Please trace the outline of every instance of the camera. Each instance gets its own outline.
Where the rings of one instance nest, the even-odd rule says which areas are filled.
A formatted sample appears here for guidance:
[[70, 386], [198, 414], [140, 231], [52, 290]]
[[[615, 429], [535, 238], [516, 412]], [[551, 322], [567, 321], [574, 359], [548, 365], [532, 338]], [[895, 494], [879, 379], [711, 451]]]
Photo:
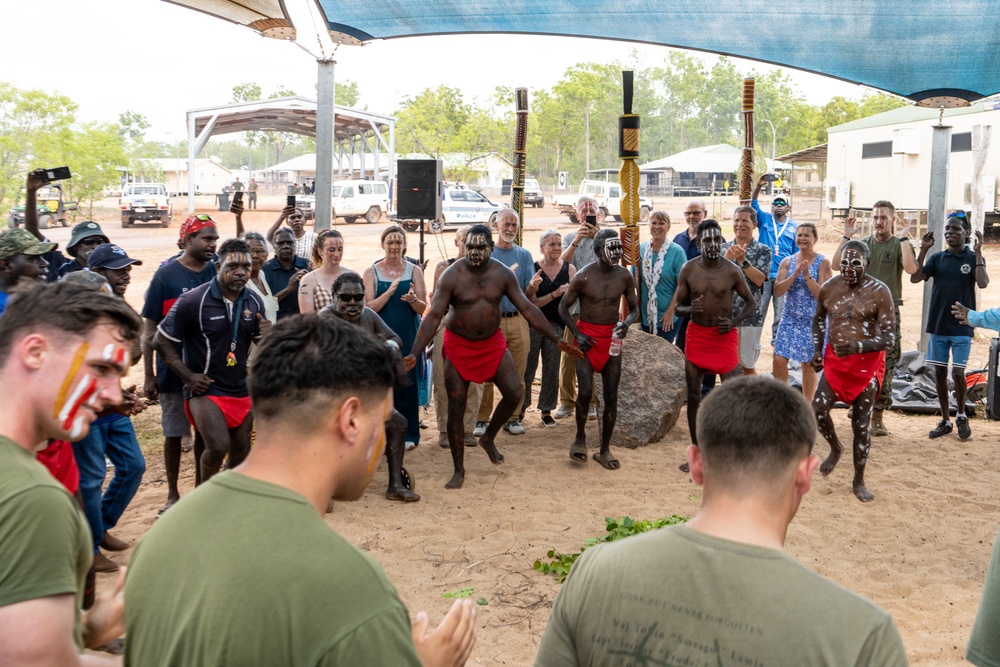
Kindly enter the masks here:
[[49, 183], [53, 181], [63, 180], [71, 178], [70, 168], [67, 166], [55, 168], [40, 170], [38, 174], [43, 183]]
[[762, 178], [766, 182], [774, 182], [778, 180], [779, 176], [775, 173], [765, 173]]
[[596, 228], [597, 222], [596, 215], [587, 215], [585, 219], [586, 224]]
[[295, 195], [288, 195], [286, 199], [286, 207], [295, 207], [296, 205], [296, 199]]
[[233, 198], [233, 204], [239, 203], [242, 204], [243, 196], [243, 191], [239, 191], [234, 193]]

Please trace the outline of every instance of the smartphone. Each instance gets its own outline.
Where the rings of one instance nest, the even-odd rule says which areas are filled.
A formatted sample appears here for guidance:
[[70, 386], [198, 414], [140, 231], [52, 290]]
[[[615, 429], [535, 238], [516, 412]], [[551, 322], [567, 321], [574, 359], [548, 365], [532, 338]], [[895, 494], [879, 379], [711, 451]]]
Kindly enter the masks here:
[[286, 207], [295, 207], [296, 205], [296, 199], [295, 195], [288, 195], [286, 199]]
[[595, 227], [597, 226], [597, 222], [596, 215], [587, 215], [585, 220], [586, 224], [591, 225], [589, 226]]
[[774, 173], [767, 173], [763, 175], [763, 180], [766, 182], [774, 182], [778, 180], [779, 176]]
[[233, 204], [239, 203], [242, 204], [243, 196], [243, 191], [239, 191], [234, 193], [233, 198]]
[[49, 183], [53, 181], [63, 180], [71, 178], [70, 168], [67, 166], [43, 170], [40, 175], [41, 180], [45, 183]]

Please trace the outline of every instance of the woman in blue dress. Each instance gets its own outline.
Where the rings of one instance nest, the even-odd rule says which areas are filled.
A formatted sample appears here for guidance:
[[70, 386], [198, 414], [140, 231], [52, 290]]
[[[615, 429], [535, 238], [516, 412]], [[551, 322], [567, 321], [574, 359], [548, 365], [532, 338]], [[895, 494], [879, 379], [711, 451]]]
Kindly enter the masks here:
[[808, 362], [814, 357], [812, 325], [817, 306], [816, 298], [823, 283], [832, 277], [832, 268], [829, 260], [815, 251], [815, 244], [818, 239], [817, 227], [811, 223], [799, 223], [796, 233], [796, 242], [800, 252], [783, 259], [776, 277], [773, 292], [776, 297], [787, 294], [774, 345], [773, 378], [787, 383], [789, 359], [801, 363], [803, 394], [808, 401], [812, 400], [817, 384], [817, 375]]
[[[390, 226], [381, 234], [381, 244], [386, 256], [365, 270], [363, 276], [365, 291], [366, 305], [377, 312], [383, 320], [402, 340], [401, 356], [408, 355], [421, 320], [421, 315], [427, 307], [425, 284], [421, 268], [405, 259], [406, 243], [405, 231], [400, 226]], [[409, 380], [405, 385], [394, 389], [394, 406], [407, 420], [406, 444], [409, 449], [419, 444], [420, 434], [419, 424], [418, 365], [409, 373]]]

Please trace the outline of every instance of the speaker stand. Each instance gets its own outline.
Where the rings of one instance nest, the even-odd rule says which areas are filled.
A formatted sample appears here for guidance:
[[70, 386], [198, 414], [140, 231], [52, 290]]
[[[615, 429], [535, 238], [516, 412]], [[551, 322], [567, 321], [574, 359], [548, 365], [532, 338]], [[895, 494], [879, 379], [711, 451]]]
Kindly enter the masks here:
[[419, 229], [419, 260], [422, 271], [425, 267], [425, 227], [426, 221], [421, 218]]

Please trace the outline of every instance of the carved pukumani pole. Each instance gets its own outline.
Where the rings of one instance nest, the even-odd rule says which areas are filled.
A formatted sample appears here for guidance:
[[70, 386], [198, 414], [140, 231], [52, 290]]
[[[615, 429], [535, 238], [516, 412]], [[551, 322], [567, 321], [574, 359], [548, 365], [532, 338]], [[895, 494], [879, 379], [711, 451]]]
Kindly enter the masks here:
[[743, 120], [744, 140], [744, 146], [742, 152], [740, 170], [740, 183], [739, 192], [741, 205], [750, 205], [753, 186], [754, 154], [754, 87], [755, 83], [753, 78], [744, 78], [743, 83], [743, 90], [741, 107]]
[[522, 246], [524, 204], [524, 190], [526, 163], [526, 143], [528, 108], [528, 93], [527, 88], [517, 88], [515, 92], [516, 112], [516, 130], [513, 163], [513, 175], [511, 187], [511, 207], [518, 215], [518, 228], [515, 243]]
[[623, 71], [623, 113], [619, 118], [619, 156], [623, 160], [619, 173], [619, 181], [622, 191], [620, 210], [624, 226], [620, 233], [623, 247], [622, 266], [636, 265], [640, 264], [638, 223], [640, 216], [639, 187], [641, 174], [636, 161], [639, 155], [640, 117], [632, 113], [633, 99], [633, 71]]

